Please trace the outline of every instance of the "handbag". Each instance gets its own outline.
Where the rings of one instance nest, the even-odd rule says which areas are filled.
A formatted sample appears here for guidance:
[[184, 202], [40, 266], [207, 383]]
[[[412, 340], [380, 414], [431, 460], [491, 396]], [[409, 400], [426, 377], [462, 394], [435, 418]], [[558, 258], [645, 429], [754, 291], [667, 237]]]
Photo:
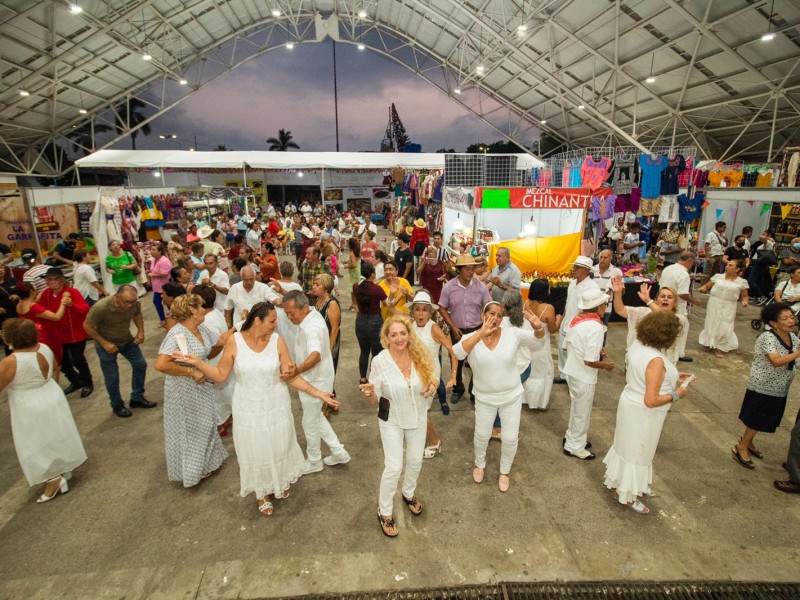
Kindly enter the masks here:
[[677, 243], [680, 236], [680, 230], [676, 228], [677, 229], [673, 229], [666, 231], [662, 232], [661, 236], [661, 240], [669, 244], [673, 244]]
[[776, 254], [773, 250], [769, 249], [763, 249], [759, 248], [756, 252], [757, 256], [756, 263], [763, 266], [773, 266], [778, 264], [778, 258]]
[[[129, 252], [126, 252], [126, 257], [128, 260], [128, 264], [132, 264], [135, 262], [132, 256]], [[131, 271], [136, 275], [139, 275], [141, 272], [141, 268], [137, 266], [136, 268]]]

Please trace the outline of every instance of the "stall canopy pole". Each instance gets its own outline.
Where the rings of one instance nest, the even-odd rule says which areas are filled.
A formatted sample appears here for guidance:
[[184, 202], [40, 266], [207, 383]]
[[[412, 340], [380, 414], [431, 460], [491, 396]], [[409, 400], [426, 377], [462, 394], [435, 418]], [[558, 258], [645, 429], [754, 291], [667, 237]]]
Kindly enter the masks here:
[[325, 200], [325, 172], [324, 167], [321, 171], [321, 177], [320, 188], [322, 201], [322, 205], [323, 215], [325, 212], [326, 207]]
[[77, 184], [79, 187], [81, 186], [80, 171], [79, 167], [76, 166], [75, 171], [76, 176]]

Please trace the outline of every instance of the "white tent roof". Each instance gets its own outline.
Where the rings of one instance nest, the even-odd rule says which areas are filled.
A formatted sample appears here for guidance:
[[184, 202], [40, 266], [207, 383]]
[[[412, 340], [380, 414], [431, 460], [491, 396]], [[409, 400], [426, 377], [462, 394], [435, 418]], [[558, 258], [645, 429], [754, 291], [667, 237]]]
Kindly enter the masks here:
[[[257, 169], [388, 169], [395, 167], [414, 169], [444, 169], [445, 153], [370, 153], [348, 152], [291, 152], [245, 151], [217, 152], [101, 150], [77, 161], [79, 168], [105, 167], [135, 169], [167, 168], [178, 169], [240, 169], [245, 165]], [[517, 168], [525, 169], [544, 165], [541, 161], [528, 154], [517, 154]]]

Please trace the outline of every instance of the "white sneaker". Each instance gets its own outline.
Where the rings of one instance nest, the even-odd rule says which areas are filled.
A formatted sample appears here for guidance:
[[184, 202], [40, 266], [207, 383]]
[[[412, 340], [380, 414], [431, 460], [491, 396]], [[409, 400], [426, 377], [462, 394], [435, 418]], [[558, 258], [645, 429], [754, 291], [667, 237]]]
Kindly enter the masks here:
[[318, 461], [314, 462], [306, 460], [303, 466], [302, 473], [305, 475], [313, 473], [322, 471], [324, 468], [323, 461]]
[[352, 458], [346, 450], [342, 450], [340, 453], [334, 454], [324, 458], [322, 462], [327, 466], [331, 466], [348, 463]]

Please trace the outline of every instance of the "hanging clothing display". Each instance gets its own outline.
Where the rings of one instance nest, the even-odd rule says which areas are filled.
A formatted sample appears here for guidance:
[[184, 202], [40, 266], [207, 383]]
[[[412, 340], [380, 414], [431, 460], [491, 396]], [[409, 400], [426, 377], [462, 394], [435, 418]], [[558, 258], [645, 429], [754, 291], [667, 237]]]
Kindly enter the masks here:
[[678, 187], [683, 188], [689, 187], [691, 183], [693, 171], [694, 161], [695, 161], [694, 157], [690, 156], [685, 158], [685, 169], [678, 174]]
[[722, 184], [725, 179], [725, 172], [718, 170], [708, 171], [708, 185], [711, 187], [722, 187]]
[[704, 193], [698, 192], [690, 199], [684, 194], [678, 195], [679, 215], [680, 222], [689, 222], [700, 218], [702, 213], [702, 206], [705, 201]]
[[667, 160], [666, 168], [661, 173], [661, 188], [660, 190], [662, 195], [677, 195], [679, 191], [678, 174], [686, 170], [686, 163], [683, 155], [679, 154]]
[[800, 152], [794, 152], [791, 157], [788, 164], [787, 173], [787, 187], [796, 187], [798, 179], [798, 168], [800, 165]]
[[603, 156], [599, 161], [595, 161], [592, 156], [587, 156], [584, 160], [580, 170], [581, 178], [581, 187], [588, 188], [593, 190], [602, 187], [608, 177], [611, 165], [611, 161], [609, 157]]
[[709, 172], [706, 170], [695, 170], [693, 178], [693, 186], [697, 189], [703, 189], [708, 182], [708, 176]]
[[661, 209], [661, 197], [656, 198], [642, 198], [638, 214], [641, 216], [655, 216], [659, 214]]
[[580, 158], [570, 160], [570, 167], [569, 186], [567, 187], [574, 188], [580, 188], [582, 183], [581, 167], [583, 162]]
[[571, 170], [569, 161], [568, 160], [564, 162], [563, 172], [562, 172], [561, 187], [565, 188], [570, 187], [570, 172]]
[[772, 170], [766, 169], [761, 169], [757, 171], [757, 176], [756, 180], [755, 187], [771, 187], [772, 183]]
[[731, 169], [726, 172], [726, 179], [729, 187], [740, 187], [741, 182], [744, 176], [743, 171]]
[[667, 166], [669, 159], [663, 155], [655, 156], [642, 154], [639, 158], [639, 164], [642, 172], [641, 187], [643, 198], [652, 199], [657, 199], [661, 192], [661, 174]]
[[630, 194], [633, 184], [635, 166], [634, 165], [633, 159], [617, 158], [613, 167], [613, 192], [618, 195], [623, 194]]
[[677, 199], [677, 195], [662, 195], [660, 199], [661, 201], [658, 218], [660, 223], [673, 223], [679, 221], [679, 207]]

